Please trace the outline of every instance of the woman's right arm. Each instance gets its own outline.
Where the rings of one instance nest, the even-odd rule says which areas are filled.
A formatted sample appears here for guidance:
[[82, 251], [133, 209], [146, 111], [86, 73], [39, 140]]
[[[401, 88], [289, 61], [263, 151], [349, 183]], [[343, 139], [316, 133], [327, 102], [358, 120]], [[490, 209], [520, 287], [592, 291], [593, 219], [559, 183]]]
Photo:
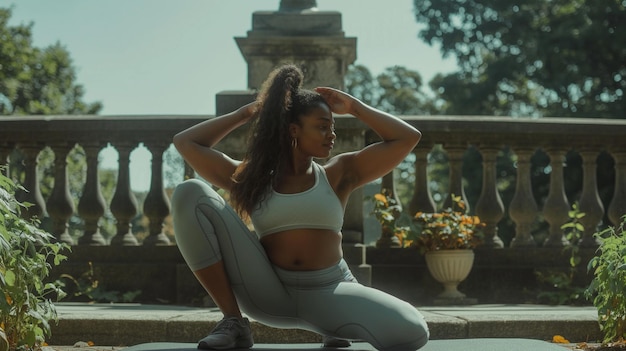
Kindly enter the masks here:
[[203, 178], [213, 185], [226, 190], [230, 190], [232, 183], [231, 177], [240, 161], [234, 160], [220, 151], [213, 149], [215, 145], [227, 135], [235, 129], [251, 120], [256, 113], [256, 102], [252, 102], [228, 114], [205, 121], [189, 128], [175, 135], [173, 139], [173, 143], [186, 162]]

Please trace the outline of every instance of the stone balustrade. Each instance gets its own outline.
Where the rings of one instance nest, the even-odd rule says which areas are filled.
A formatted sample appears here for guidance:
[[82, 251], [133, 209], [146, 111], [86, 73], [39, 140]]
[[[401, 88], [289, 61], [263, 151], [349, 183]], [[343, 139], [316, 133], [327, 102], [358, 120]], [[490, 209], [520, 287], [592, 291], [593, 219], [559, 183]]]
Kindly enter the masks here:
[[[479, 171], [482, 176], [481, 191], [475, 203], [470, 203], [473, 212], [486, 223], [484, 247], [501, 248], [505, 245], [498, 232], [498, 224], [508, 215], [515, 225], [510, 244], [512, 248], [537, 246], [556, 247], [568, 245], [560, 226], [567, 221], [571, 203], [566, 194], [564, 175], [566, 154], [575, 153], [580, 156], [582, 181], [579, 188], [575, 190], [585, 229], [581, 246], [597, 245], [592, 235], [604, 219], [617, 224], [626, 211], [626, 120], [552, 118], [530, 119], [499, 117], [449, 116], [404, 116], [405, 120], [423, 132], [423, 139], [415, 150], [414, 184], [408, 209], [412, 212], [432, 212], [437, 209], [429, 186], [429, 155], [436, 146], [445, 153], [448, 165], [448, 192], [465, 197], [464, 174], [464, 155], [471, 149], [478, 152], [482, 159]], [[3, 164], [16, 149], [23, 157], [25, 176], [22, 185], [29, 191], [19, 195], [21, 200], [34, 204], [25, 215], [36, 215], [50, 219], [53, 234], [61, 240], [76, 245], [139, 245], [131, 227], [131, 220], [140, 209], [130, 186], [129, 154], [142, 143], [152, 155], [150, 187], [141, 210], [149, 220], [149, 235], [140, 242], [144, 245], [171, 245], [170, 241], [163, 231], [164, 222], [171, 210], [163, 179], [163, 156], [175, 133], [211, 116], [24, 116], [0, 118], [0, 159]], [[337, 139], [335, 153], [359, 149], [374, 139], [359, 120], [348, 116], [336, 116]], [[109, 144], [118, 151], [118, 171], [116, 188], [110, 203], [105, 203], [99, 183], [99, 152]], [[86, 179], [76, 207], [68, 189], [67, 154], [77, 144], [83, 147], [86, 157]], [[363, 241], [363, 192], [356, 191], [348, 206], [344, 230], [347, 242]], [[514, 182], [514, 195], [509, 203], [504, 203], [500, 194], [500, 175], [496, 162], [504, 151], [514, 156], [516, 175]], [[550, 157], [545, 169], [550, 178], [546, 198], [535, 199], [531, 173], [531, 158], [539, 151]], [[54, 187], [46, 200], [41, 194], [37, 163], [39, 153], [47, 146], [56, 154], [53, 167]], [[236, 157], [241, 157], [245, 141], [245, 129], [240, 129], [230, 135], [218, 145], [219, 149]], [[100, 234], [99, 221], [109, 208], [116, 220], [116, 235], [109, 241]], [[69, 218], [77, 214], [84, 222], [84, 233], [76, 242], [68, 234]], [[611, 174], [598, 177], [597, 160], [600, 154], [608, 155], [614, 164]], [[600, 199], [598, 179], [612, 179], [610, 201], [606, 207]], [[538, 223], [546, 223], [549, 233], [544, 242], [537, 242], [530, 229]], [[395, 189], [391, 173], [383, 179], [383, 187]], [[187, 166], [179, 171], [187, 177], [193, 177], [193, 171]]]

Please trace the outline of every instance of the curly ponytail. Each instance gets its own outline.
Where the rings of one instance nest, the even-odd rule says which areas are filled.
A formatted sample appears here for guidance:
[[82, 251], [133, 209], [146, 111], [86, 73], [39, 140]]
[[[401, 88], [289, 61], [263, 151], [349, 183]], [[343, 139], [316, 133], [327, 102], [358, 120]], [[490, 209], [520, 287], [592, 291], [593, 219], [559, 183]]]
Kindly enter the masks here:
[[262, 201], [270, 190], [276, 175], [280, 173], [280, 168], [288, 162], [291, 154], [291, 139], [289, 133], [289, 123], [298, 123], [299, 112], [300, 108], [294, 109], [294, 101], [298, 106], [301, 99], [298, 98], [304, 77], [302, 71], [294, 65], [285, 65], [274, 70], [268, 77], [262, 86], [257, 97], [259, 115], [251, 126], [248, 148], [242, 163], [234, 173], [232, 178], [234, 183], [231, 192], [234, 207], [240, 215], [245, 216], [252, 212], [257, 204]]

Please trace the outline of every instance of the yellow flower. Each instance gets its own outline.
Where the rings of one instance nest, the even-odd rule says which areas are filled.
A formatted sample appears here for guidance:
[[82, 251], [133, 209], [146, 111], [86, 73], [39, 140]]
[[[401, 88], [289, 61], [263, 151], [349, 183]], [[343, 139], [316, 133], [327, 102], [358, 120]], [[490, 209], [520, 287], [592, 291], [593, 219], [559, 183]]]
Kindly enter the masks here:
[[375, 193], [374, 197], [376, 200], [382, 202], [386, 207], [387, 205], [387, 197], [384, 195], [380, 193], [376, 194]]
[[558, 335], [554, 335], [552, 341], [554, 343], [561, 343], [568, 344], [571, 342], [563, 337], [564, 336]]

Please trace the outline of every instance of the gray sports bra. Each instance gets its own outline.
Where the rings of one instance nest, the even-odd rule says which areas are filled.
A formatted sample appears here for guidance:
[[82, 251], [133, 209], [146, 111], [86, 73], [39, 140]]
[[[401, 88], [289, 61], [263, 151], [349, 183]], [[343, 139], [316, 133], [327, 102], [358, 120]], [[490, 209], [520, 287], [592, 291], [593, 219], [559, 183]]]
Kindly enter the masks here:
[[274, 233], [294, 229], [327, 229], [339, 232], [343, 226], [344, 208], [328, 181], [325, 170], [321, 165], [313, 162], [313, 167], [315, 175], [315, 184], [309, 189], [300, 193], [284, 194], [272, 190], [267, 196], [250, 215], [252, 223], [257, 233], [261, 237]]

